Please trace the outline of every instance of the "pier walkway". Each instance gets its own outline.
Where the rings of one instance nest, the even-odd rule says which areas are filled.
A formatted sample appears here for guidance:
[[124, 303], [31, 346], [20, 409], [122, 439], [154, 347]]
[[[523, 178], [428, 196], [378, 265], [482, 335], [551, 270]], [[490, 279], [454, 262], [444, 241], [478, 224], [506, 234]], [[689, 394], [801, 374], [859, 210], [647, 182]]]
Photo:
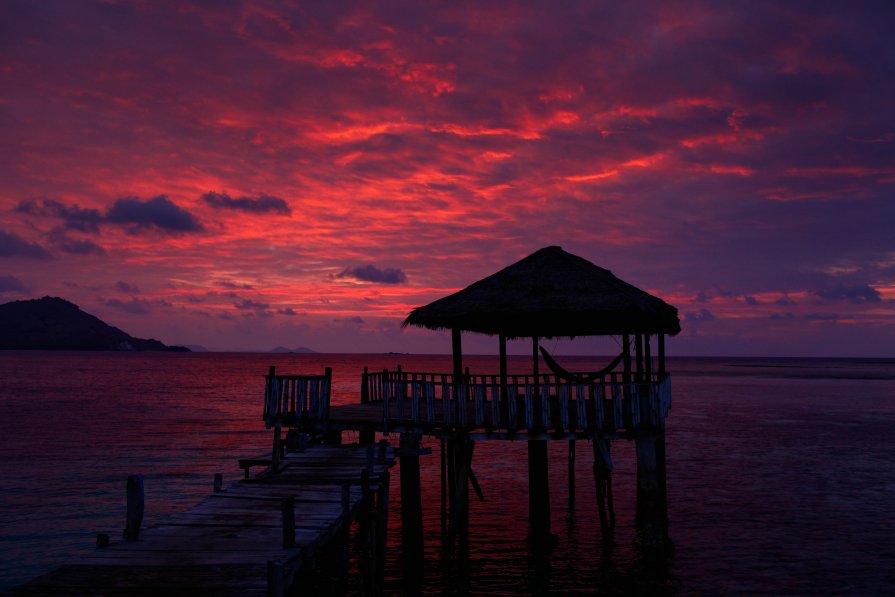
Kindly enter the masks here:
[[277, 595], [288, 589], [296, 575], [313, 566], [315, 558], [340, 538], [347, 538], [352, 520], [362, 513], [364, 521], [384, 529], [384, 520], [376, 521], [376, 508], [385, 513], [388, 497], [388, 469], [394, 462], [394, 450], [385, 443], [361, 447], [313, 445], [303, 452], [288, 453], [280, 460], [277, 475], [266, 469], [259, 475], [223, 486], [188, 511], [170, 516], [156, 526], [143, 530], [136, 541], [114, 541], [85, 555], [79, 560], [10, 590], [10, 595], [155, 595], [199, 597], [205, 595]]

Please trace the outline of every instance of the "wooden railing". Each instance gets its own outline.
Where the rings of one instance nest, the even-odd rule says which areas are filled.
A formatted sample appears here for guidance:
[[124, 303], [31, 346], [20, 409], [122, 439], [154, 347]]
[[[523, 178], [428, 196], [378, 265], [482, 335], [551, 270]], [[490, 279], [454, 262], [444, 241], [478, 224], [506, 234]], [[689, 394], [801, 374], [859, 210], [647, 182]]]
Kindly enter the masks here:
[[491, 431], [517, 431], [522, 429], [551, 432], [624, 431], [657, 426], [667, 415], [671, 403], [670, 380], [667, 375], [660, 378], [657, 374], [631, 376], [627, 381], [621, 373], [607, 374], [586, 383], [571, 382], [550, 374], [538, 375], [508, 375], [506, 387], [502, 386], [500, 375], [465, 375], [455, 384], [453, 375], [441, 373], [422, 373], [384, 370], [376, 373], [364, 372], [362, 382], [362, 403], [382, 403], [382, 417], [386, 428], [400, 424], [420, 424], [456, 429], [483, 429]]
[[266, 382], [263, 419], [267, 428], [294, 425], [300, 421], [317, 421], [326, 423], [329, 417], [332, 369], [327, 366], [324, 375], [276, 375], [274, 367], [271, 367], [269, 374], [265, 378]]

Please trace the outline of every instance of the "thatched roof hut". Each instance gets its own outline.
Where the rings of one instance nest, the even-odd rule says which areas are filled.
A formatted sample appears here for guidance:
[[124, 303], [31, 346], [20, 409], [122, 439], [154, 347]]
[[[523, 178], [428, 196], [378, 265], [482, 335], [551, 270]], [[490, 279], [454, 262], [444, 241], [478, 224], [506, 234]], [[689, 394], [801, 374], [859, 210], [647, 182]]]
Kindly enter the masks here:
[[413, 310], [402, 325], [468, 331], [507, 337], [568, 337], [598, 335], [643, 334], [678, 334], [680, 326], [676, 308], [614, 276], [610, 271], [599, 267], [582, 258], [564, 251], [559, 246], [548, 246], [509, 266], [455, 293]]

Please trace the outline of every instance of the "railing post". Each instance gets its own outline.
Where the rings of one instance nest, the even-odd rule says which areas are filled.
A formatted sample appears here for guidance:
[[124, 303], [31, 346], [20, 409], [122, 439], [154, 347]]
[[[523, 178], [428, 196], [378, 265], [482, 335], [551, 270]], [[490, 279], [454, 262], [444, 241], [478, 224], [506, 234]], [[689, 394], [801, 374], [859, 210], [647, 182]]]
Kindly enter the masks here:
[[361, 393], [361, 404], [365, 404], [369, 402], [368, 371], [368, 367], [365, 366], [363, 370], [362, 376]]

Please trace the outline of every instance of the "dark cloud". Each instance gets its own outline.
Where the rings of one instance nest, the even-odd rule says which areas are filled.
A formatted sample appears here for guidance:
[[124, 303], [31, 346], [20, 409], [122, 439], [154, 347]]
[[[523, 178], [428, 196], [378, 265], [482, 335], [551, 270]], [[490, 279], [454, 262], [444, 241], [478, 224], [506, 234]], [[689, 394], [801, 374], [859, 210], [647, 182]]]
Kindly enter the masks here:
[[22, 292], [26, 290], [25, 286], [19, 279], [14, 276], [9, 275], [7, 276], [0, 276], [0, 292]]
[[795, 315], [790, 312], [781, 314], [777, 314], [777, 313], [770, 315], [770, 319], [774, 321], [778, 321], [795, 320]]
[[775, 304], [783, 306], [788, 306], [797, 304], [790, 297], [786, 296], [782, 296], [775, 301]]
[[808, 321], [838, 321], [841, 317], [835, 313], [808, 313], [803, 316], [804, 319]]
[[115, 285], [115, 289], [119, 291], [124, 293], [135, 294], [139, 294], [139, 288], [135, 285], [133, 285], [123, 281], [118, 281]]
[[106, 220], [113, 223], [126, 225], [134, 229], [142, 229], [153, 228], [167, 232], [179, 233], [184, 232], [195, 232], [203, 230], [203, 226], [194, 215], [173, 203], [164, 194], [144, 201], [136, 197], [127, 197], [116, 200], [106, 214]]
[[746, 303], [747, 304], [751, 306], [756, 306], [761, 304], [755, 297], [751, 296], [745, 296], [744, 299]]
[[103, 247], [92, 241], [84, 239], [78, 239], [72, 238], [62, 229], [58, 229], [50, 232], [50, 238], [55, 249], [65, 253], [77, 255], [99, 254], [103, 254], [107, 251]]
[[[67, 205], [59, 201], [50, 199], [21, 201], [15, 208], [14, 212], [45, 218], [53, 218], [62, 220], [64, 228], [87, 233], [98, 233], [102, 224], [107, 222], [126, 226], [132, 231], [152, 228], [168, 232], [193, 232], [202, 230], [203, 226], [194, 215], [172, 202], [164, 194], [144, 201], [136, 197], [126, 197], [116, 200], [104, 214], [96, 209], [84, 209], [75, 204]], [[91, 248], [87, 245], [73, 245], [74, 249], [67, 252], [75, 253], [96, 252], [97, 244]]]
[[292, 308], [281, 308], [277, 310], [278, 315], [279, 314], [289, 316], [296, 316], [299, 314]]
[[83, 209], [76, 205], [66, 205], [59, 201], [50, 199], [45, 199], [40, 201], [28, 200], [20, 202], [15, 209], [16, 212], [42, 217], [52, 217], [62, 219], [66, 228], [92, 233], [98, 232], [103, 217], [99, 210], [93, 209]]
[[338, 278], [342, 278], [349, 277], [364, 281], [388, 284], [400, 284], [406, 282], [407, 278], [405, 274], [402, 270], [395, 268], [385, 268], [381, 269], [371, 264], [367, 265], [347, 268], [337, 275]]
[[228, 195], [223, 193], [210, 192], [203, 195], [202, 199], [211, 206], [218, 208], [229, 209], [252, 213], [276, 213], [286, 215], [291, 214], [291, 209], [286, 201], [280, 198], [266, 194], [262, 194], [256, 197], [244, 197], [232, 198]]
[[858, 304], [876, 302], [881, 302], [881, 295], [877, 290], [868, 285], [864, 284], [854, 286], [825, 289], [817, 291], [817, 296], [823, 299], [834, 301], [846, 301], [852, 304]]
[[0, 257], [22, 257], [38, 259], [45, 259], [51, 256], [43, 247], [38, 244], [29, 242], [15, 234], [0, 230]]
[[117, 299], [107, 299], [102, 303], [111, 308], [131, 314], [136, 315], [146, 315], [152, 313], [155, 307], [167, 307], [172, 306], [168, 302], [160, 299], [150, 300], [143, 300], [134, 298], [128, 301], [124, 301]]
[[244, 299], [234, 304], [237, 309], [243, 312], [244, 316], [271, 317], [274, 315], [269, 311], [270, 306], [269, 304], [246, 299]]
[[708, 310], [703, 308], [696, 312], [687, 312], [684, 318], [686, 322], [708, 322], [715, 321], [716, 319], [715, 315]]

